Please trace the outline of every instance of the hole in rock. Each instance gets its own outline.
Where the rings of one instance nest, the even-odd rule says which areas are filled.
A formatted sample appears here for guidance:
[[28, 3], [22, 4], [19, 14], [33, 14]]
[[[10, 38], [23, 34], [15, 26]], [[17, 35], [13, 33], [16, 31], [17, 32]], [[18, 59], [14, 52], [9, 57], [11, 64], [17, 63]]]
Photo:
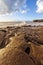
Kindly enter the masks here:
[[25, 51], [28, 55], [30, 52], [30, 48], [28, 46], [25, 50]]

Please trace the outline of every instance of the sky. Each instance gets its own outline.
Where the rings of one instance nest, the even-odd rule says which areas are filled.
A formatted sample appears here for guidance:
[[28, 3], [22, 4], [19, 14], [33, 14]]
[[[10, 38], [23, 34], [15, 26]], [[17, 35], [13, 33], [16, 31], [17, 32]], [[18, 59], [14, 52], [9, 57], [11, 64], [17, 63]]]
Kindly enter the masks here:
[[37, 19], [43, 19], [43, 0], [0, 0], [0, 22], [5, 21], [29, 21], [30, 20], [31, 21]]

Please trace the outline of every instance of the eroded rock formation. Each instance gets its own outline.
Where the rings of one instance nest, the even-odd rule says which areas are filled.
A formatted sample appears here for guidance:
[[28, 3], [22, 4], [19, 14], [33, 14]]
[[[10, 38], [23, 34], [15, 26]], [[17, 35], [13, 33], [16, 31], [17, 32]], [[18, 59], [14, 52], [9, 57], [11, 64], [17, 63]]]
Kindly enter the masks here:
[[[0, 45], [0, 65], [43, 65], [43, 27], [39, 27], [37, 28], [37, 27], [33, 28], [32, 27], [18, 27], [18, 28], [14, 28], [14, 27], [13, 28], [6, 28], [6, 29], [4, 29], [4, 31], [3, 30], [0, 31], [0, 35], [2, 35], [0, 36], [0, 43], [1, 45]], [[3, 40], [4, 40], [4, 43], [3, 43]], [[2, 40], [3, 39], [3, 40]], [[2, 42], [1, 42], [2, 41]], [[3, 44], [2, 43], [3, 43]], [[3, 46], [4, 45], [4, 46]]]

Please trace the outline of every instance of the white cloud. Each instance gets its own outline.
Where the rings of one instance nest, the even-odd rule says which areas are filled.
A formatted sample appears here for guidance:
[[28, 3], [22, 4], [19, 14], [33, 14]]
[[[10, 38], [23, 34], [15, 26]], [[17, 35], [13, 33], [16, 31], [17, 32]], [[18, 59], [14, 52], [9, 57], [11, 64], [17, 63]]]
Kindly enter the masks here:
[[29, 10], [30, 9], [25, 9], [27, 10], [21, 10], [20, 12], [23, 14], [27, 13]]
[[[3, 14], [15, 12], [17, 11], [21, 13], [25, 13], [27, 12], [27, 9], [26, 0], [0, 0], [0, 14]], [[25, 11], [24, 12], [24, 10], [25, 10]], [[21, 11], [22, 11], [23, 12], [21, 12]]]
[[27, 10], [22, 10], [21, 13], [23, 14], [27, 12]]
[[43, 0], [37, 0], [36, 4], [37, 6], [37, 11], [35, 11], [39, 13], [43, 12]]

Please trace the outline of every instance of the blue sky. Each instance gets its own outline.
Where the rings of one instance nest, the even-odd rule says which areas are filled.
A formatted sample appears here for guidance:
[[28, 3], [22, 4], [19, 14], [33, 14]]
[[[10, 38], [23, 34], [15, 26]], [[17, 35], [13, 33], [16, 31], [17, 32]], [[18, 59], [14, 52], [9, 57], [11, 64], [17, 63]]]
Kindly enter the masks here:
[[[15, 21], [22, 20], [28, 21], [29, 20], [39, 19], [43, 19], [43, 0], [0, 0], [0, 21], [13, 21], [11, 20]], [[2, 4], [3, 4], [3, 5], [2, 6]], [[14, 4], [14, 5], [13, 6], [13, 4]]]

